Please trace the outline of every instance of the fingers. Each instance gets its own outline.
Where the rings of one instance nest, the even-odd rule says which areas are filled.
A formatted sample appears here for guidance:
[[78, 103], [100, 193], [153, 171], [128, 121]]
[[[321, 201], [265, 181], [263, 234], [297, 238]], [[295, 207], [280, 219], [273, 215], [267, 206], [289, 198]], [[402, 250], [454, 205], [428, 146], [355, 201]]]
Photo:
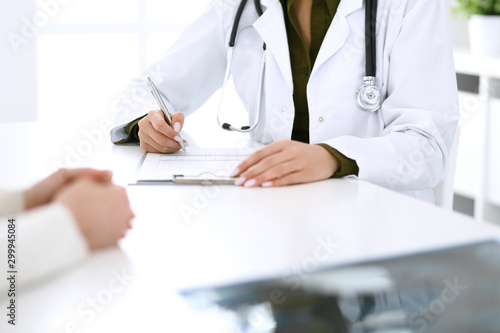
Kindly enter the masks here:
[[99, 170], [91, 168], [82, 168], [72, 169], [62, 168], [57, 171], [54, 175], [59, 182], [66, 183], [71, 182], [77, 179], [84, 178], [90, 178], [97, 181], [104, 182], [110, 182], [112, 178], [112, 172], [108, 170]]
[[148, 144], [145, 140], [141, 140], [140, 143], [141, 148], [150, 153], [161, 153], [161, 151], [159, 151], [155, 148]]
[[162, 111], [156, 110], [154, 111], [149, 111], [148, 116], [142, 119], [151, 124], [154, 129], [158, 132], [168, 137], [173, 139], [176, 135], [176, 133], [173, 129], [173, 128], [168, 125], [166, 121], [165, 116]]
[[[163, 112], [157, 110], [155, 111], [150, 111], [146, 117], [139, 121], [139, 138], [143, 149], [149, 152], [162, 153], [170, 153], [178, 151], [181, 148], [178, 142], [181, 138], [176, 130], [168, 125], [165, 119]], [[182, 129], [184, 122], [184, 115], [181, 113], [175, 113], [172, 117], [174, 127], [180, 131]]]
[[[287, 176], [291, 174], [294, 174], [301, 170], [297, 164], [292, 161], [287, 161], [289, 162], [279, 163], [268, 169], [265, 169], [260, 173], [256, 175], [250, 175], [250, 171], [247, 176], [243, 175], [241, 178], [237, 180], [237, 183], [244, 181], [244, 186], [247, 187], [258, 187], [256, 186], [270, 187], [275, 185], [275, 181]], [[250, 170], [253, 171], [253, 168]], [[240, 179], [242, 178], [245, 180]]]
[[280, 152], [286, 147], [286, 140], [280, 140], [265, 147], [255, 152], [239, 165], [236, 170], [232, 174], [232, 176], [237, 176], [242, 174], [250, 168], [259, 162], [267, 157]]
[[102, 248], [116, 244], [127, 232], [131, 226], [131, 221], [134, 217], [127, 194], [126, 189], [120, 186], [98, 182], [92, 179], [86, 178], [77, 181], [73, 184], [69, 186], [59, 194], [56, 200], [67, 207], [71, 210], [91, 250]]
[[[180, 147], [178, 142], [173, 140], [154, 130], [148, 131], [146, 128], [145, 132], [142, 128], [139, 131], [139, 135], [141, 147], [145, 150], [149, 152], [164, 153], [168, 153], [178, 151]], [[146, 149], [152, 146], [153, 150]]]
[[279, 153], [271, 155], [262, 159], [256, 164], [251, 167], [241, 174], [239, 179], [237, 181], [237, 185], [247, 181], [246, 186], [258, 186], [268, 181], [282, 176], [296, 170], [297, 163], [290, 163], [294, 157], [285, 150]]
[[326, 149], [321, 146], [308, 144], [289, 140], [282, 140], [260, 150], [251, 155], [248, 159], [244, 161], [233, 175], [241, 175], [235, 182], [235, 185], [243, 185], [246, 187], [270, 187], [312, 182], [327, 179], [333, 175], [339, 168], [339, 164]]
[[134, 212], [132, 211], [129, 198], [127, 192], [126, 188], [122, 186], [114, 186], [118, 188], [119, 194], [123, 201], [123, 205], [127, 208], [125, 210], [124, 208], [125, 214], [125, 220], [128, 226], [130, 220], [134, 218], [135, 216]]
[[109, 170], [97, 170], [98, 172], [93, 175], [92, 179], [97, 180], [95, 181], [106, 183], [110, 183], [112, 182], [113, 172]]
[[260, 186], [265, 187], [277, 187], [303, 183], [305, 182], [303, 179], [302, 173], [300, 171], [298, 172], [293, 172], [286, 175], [280, 178], [275, 179], [271, 181], [267, 181]]
[[185, 117], [183, 113], [179, 112], [172, 114], [172, 126], [175, 132], [178, 133], [182, 130], [184, 123], [184, 121]]
[[112, 171], [106, 170], [100, 170], [89, 168], [81, 168], [77, 169], [67, 169], [63, 171], [64, 175], [64, 180], [66, 183], [71, 182], [78, 179], [85, 178], [89, 178], [95, 181], [106, 183], [110, 183], [113, 175]]
[[127, 232], [132, 228], [132, 221], [135, 215], [131, 208], [129, 199], [128, 198], [125, 187], [117, 186], [116, 185], [112, 187], [110, 196], [112, 196], [119, 202], [118, 206], [120, 207], [119, 211], [120, 217], [117, 217], [116, 221], [117, 225], [115, 227], [117, 232], [116, 235], [118, 240], [126, 236]]
[[[140, 132], [145, 133], [152, 137], [152, 133], [157, 133], [156, 138], [166, 137], [167, 138], [173, 139], [176, 135], [175, 131], [166, 123], [163, 113], [160, 111], [150, 111], [146, 117], [140, 120], [138, 124]], [[160, 139], [158, 143], [162, 143]]]

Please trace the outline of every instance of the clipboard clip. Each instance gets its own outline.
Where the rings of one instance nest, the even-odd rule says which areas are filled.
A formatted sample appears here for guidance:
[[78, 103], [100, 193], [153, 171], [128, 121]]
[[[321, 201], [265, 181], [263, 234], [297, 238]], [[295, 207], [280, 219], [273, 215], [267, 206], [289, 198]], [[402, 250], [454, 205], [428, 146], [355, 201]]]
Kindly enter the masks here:
[[173, 175], [173, 183], [177, 184], [192, 185], [201, 185], [205, 186], [218, 185], [234, 185], [236, 178], [231, 177], [219, 176], [213, 174], [209, 172], [203, 173], [197, 176]]

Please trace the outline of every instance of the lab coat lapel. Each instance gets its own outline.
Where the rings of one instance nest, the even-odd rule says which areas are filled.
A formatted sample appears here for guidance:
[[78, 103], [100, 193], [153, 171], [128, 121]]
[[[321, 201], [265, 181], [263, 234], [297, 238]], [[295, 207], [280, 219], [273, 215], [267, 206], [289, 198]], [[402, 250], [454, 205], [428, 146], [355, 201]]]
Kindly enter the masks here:
[[314, 70], [316, 70], [327, 60], [338, 52], [344, 45], [350, 31], [347, 16], [363, 7], [363, 0], [342, 0], [339, 5], [337, 12], [325, 37], [315, 63]]
[[262, 16], [254, 22], [253, 26], [267, 45], [267, 50], [275, 59], [285, 79], [288, 88], [292, 91], [293, 87], [292, 74], [291, 70], [287, 36], [282, 7], [279, 0], [262, 0], [261, 3], [265, 10]]

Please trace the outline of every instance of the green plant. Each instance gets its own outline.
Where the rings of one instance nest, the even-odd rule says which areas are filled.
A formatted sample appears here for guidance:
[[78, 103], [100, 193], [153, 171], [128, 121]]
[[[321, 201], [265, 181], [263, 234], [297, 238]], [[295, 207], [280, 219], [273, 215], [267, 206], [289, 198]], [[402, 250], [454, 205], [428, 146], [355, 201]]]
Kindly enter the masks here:
[[456, 0], [456, 6], [455, 10], [459, 13], [466, 15], [468, 17], [471, 15], [500, 15], [500, 0]]

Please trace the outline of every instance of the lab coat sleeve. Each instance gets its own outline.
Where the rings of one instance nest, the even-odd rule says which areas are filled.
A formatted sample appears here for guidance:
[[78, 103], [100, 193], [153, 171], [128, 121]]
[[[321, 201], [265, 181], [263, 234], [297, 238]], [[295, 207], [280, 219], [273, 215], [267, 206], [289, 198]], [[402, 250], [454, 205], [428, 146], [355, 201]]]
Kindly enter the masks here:
[[182, 112], [189, 115], [201, 106], [222, 84], [224, 76], [226, 63], [226, 50], [222, 14], [223, 0], [214, 0], [200, 17], [188, 26], [181, 34], [179, 38], [158, 62], [147, 68], [144, 74], [139, 78], [133, 79], [121, 98], [117, 108], [117, 114], [116, 121], [117, 125], [125, 124], [151, 110], [159, 110], [158, 106], [151, 94], [146, 77], [150, 76], [165, 100], [170, 112]]
[[413, 5], [404, 16], [400, 32], [393, 46], [389, 62], [388, 95], [379, 113], [385, 127], [380, 137], [362, 138], [350, 136], [341, 136], [325, 142], [356, 161], [359, 167], [359, 178], [386, 187], [400, 191], [414, 191], [434, 188], [443, 180], [446, 173], [448, 156], [454, 137], [459, 116], [456, 77], [453, 64], [452, 51], [447, 23], [447, 9], [444, 1], [436, 0], [409, 0]]
[[[63, 205], [54, 203], [28, 212], [14, 214], [3, 211], [0, 220], [0, 235], [1, 253], [6, 253], [8, 239], [8, 231], [9, 219], [14, 219], [16, 227], [15, 249], [16, 253], [16, 267], [18, 274], [17, 286], [21, 286], [32, 283], [51, 275], [87, 257], [89, 253], [89, 248], [71, 212]], [[7, 280], [3, 279], [0, 283], [0, 293], [3, 294], [8, 288]], [[7, 260], [0, 260], [0, 268], [3, 273], [7, 272]]]

